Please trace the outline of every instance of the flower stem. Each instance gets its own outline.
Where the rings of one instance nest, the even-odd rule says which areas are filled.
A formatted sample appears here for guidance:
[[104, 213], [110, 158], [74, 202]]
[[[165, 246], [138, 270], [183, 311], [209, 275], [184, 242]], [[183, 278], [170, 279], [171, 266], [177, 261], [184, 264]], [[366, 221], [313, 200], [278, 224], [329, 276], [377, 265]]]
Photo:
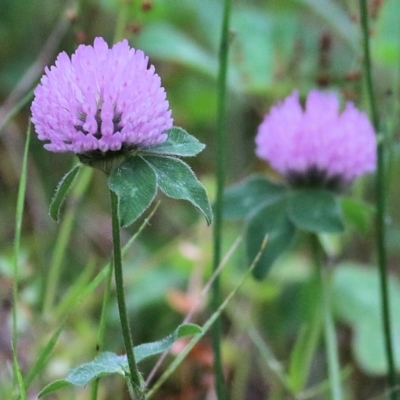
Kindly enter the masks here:
[[[229, 24], [231, 0], [224, 0], [224, 7], [221, 37], [219, 59], [218, 89], [217, 110], [217, 139], [216, 162], [217, 174], [216, 203], [214, 217], [214, 244], [213, 270], [215, 271], [219, 266], [221, 259], [222, 227], [222, 208], [223, 192], [225, 184], [226, 168], [226, 153], [227, 145], [226, 141], [225, 122], [226, 82], [228, 59], [229, 37]], [[212, 328], [213, 347], [214, 357], [214, 368], [217, 398], [221, 400], [225, 399], [225, 393], [221, 352], [221, 323], [220, 318], [217, 318]], [[213, 283], [212, 308], [215, 313], [221, 303], [220, 284], [220, 280], [218, 276]]]
[[[389, 298], [388, 277], [386, 256], [385, 223], [385, 195], [386, 187], [384, 163], [385, 151], [385, 144], [384, 140], [377, 140], [377, 166], [375, 186], [376, 194], [376, 208], [377, 212], [376, 221], [376, 235], [378, 262], [380, 281], [381, 302], [386, 355], [388, 368], [388, 377], [390, 388], [394, 389], [397, 385], [397, 379], [394, 359]], [[371, 66], [371, 60], [369, 44], [369, 33], [367, 4], [367, 0], [360, 0], [360, 9], [363, 35], [364, 55], [364, 60], [366, 83], [373, 125], [377, 135], [380, 127], [372, 81]], [[397, 393], [393, 390], [390, 395], [392, 400], [398, 399]]]
[[132, 400], [144, 400], [144, 395], [143, 380], [137, 367], [135, 359], [128, 319], [125, 300], [123, 279], [122, 260], [120, 237], [120, 230], [118, 206], [118, 197], [114, 192], [110, 190], [110, 194], [112, 215], [113, 256], [113, 260], [115, 277], [116, 289], [119, 312], [122, 331], [129, 368], [130, 378], [129, 376], [128, 386], [130, 390]]
[[[113, 271], [113, 263], [109, 263], [106, 282], [106, 286], [104, 294], [99, 327], [97, 343], [96, 350], [96, 354], [103, 350], [105, 333], [110, 296], [111, 286]], [[91, 387], [91, 400], [96, 400], [98, 393], [99, 379], [96, 379], [93, 383]]]
[[317, 235], [312, 234], [312, 248], [314, 261], [320, 284], [322, 299], [322, 307], [324, 326], [325, 345], [327, 358], [329, 379], [331, 392], [331, 396], [332, 400], [343, 400], [343, 396], [340, 372], [340, 365], [335, 328], [334, 321], [332, 316], [330, 279], [329, 272], [322, 264], [321, 260], [322, 254]]

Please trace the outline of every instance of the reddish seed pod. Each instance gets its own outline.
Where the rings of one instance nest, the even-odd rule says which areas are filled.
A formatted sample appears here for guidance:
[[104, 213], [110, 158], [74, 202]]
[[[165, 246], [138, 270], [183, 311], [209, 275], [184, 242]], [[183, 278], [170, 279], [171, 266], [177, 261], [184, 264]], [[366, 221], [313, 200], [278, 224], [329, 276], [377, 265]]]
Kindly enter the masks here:
[[322, 52], [326, 52], [330, 51], [332, 43], [332, 35], [328, 32], [323, 32], [320, 37], [320, 51]]
[[78, 13], [76, 9], [74, 8], [70, 8], [65, 11], [65, 17], [69, 20], [71, 24], [75, 23], [78, 19]]
[[354, 90], [350, 89], [347, 89], [345, 88], [341, 90], [343, 96], [346, 101], [351, 101], [353, 102], [357, 100], [358, 98], [357, 94]]
[[359, 15], [357, 14], [351, 14], [350, 17], [351, 21], [355, 23], [359, 23], [360, 21]]
[[328, 87], [331, 82], [331, 75], [328, 73], [319, 73], [316, 80], [319, 87]]
[[345, 73], [345, 80], [350, 82], [359, 81], [361, 78], [361, 72], [356, 70], [352, 70]]
[[78, 30], [75, 34], [75, 38], [78, 43], [84, 43], [86, 41], [87, 37], [87, 36], [86, 32], [82, 30]]
[[142, 29], [142, 25], [138, 23], [131, 23], [127, 25], [126, 30], [131, 33], [136, 34], [140, 33]]
[[369, 5], [368, 10], [371, 17], [371, 18], [375, 19], [377, 18], [381, 7], [383, 3], [383, 0], [373, 0]]
[[142, 10], [144, 11], [148, 11], [152, 9], [153, 5], [154, 4], [150, 1], [143, 1], [141, 5]]

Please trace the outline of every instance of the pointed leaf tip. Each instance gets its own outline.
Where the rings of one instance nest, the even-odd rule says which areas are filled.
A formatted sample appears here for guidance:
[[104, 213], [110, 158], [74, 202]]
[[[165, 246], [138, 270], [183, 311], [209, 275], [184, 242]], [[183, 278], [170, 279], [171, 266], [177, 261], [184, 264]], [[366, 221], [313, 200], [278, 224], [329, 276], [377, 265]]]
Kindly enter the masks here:
[[187, 164], [177, 158], [161, 156], [147, 156], [143, 158], [154, 171], [157, 177], [157, 183], [161, 190], [168, 196], [175, 199], [182, 199], [187, 200], [202, 212], [206, 219], [208, 224], [211, 224], [213, 217], [206, 191], [204, 187]]
[[181, 128], [177, 127], [173, 127], [163, 133], [168, 134], [168, 139], [164, 142], [158, 145], [142, 149], [141, 150], [146, 153], [151, 154], [155, 154], [186, 157], [189, 156], [194, 156], [201, 152], [206, 146], [198, 140], [198, 139], [191, 135]]
[[73, 182], [79, 171], [81, 164], [78, 164], [69, 171], [62, 179], [57, 186], [55, 194], [52, 201], [50, 205], [49, 211], [51, 218], [57, 222], [59, 222], [60, 218], [60, 209], [64, 202], [66, 196]]

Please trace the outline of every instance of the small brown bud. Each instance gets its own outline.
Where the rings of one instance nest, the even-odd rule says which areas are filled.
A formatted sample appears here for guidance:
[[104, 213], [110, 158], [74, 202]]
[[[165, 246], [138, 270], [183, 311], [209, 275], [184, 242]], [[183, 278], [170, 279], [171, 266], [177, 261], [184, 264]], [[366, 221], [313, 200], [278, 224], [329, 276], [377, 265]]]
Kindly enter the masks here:
[[86, 41], [87, 37], [87, 33], [82, 30], [78, 30], [75, 34], [75, 38], [78, 43], [82, 43]]
[[141, 5], [142, 10], [144, 11], [148, 11], [152, 9], [153, 8], [153, 4], [152, 1], [143, 1]]
[[351, 82], [355, 81], [359, 81], [361, 78], [361, 72], [356, 70], [352, 70], [345, 73], [345, 80], [347, 81], [351, 81]]
[[129, 25], [128, 23], [126, 30], [131, 33], [136, 34], [140, 33], [142, 29], [142, 25], [138, 23], [130, 23]]
[[328, 87], [331, 82], [331, 76], [329, 73], [325, 72], [320, 72], [322, 73], [319, 73], [316, 80], [319, 87]]
[[78, 13], [76, 9], [74, 8], [68, 8], [65, 12], [65, 16], [67, 20], [69, 20], [72, 24], [76, 22], [78, 19]]

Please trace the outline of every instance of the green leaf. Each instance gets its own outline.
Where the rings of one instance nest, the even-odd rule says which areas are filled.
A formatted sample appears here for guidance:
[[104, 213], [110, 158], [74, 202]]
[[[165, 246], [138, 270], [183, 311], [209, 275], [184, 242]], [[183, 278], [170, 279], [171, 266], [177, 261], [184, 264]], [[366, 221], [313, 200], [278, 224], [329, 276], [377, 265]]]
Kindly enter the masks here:
[[[39, 398], [47, 394], [66, 386], [72, 385], [77, 386], [85, 386], [92, 380], [108, 375], [117, 373], [123, 375], [129, 368], [126, 355], [119, 356], [111, 352], [102, 352], [93, 361], [84, 364], [72, 370], [65, 379], [58, 380], [53, 382], [44, 388], [39, 394]], [[202, 329], [198, 326], [194, 324], [184, 324], [179, 326], [174, 332], [165, 338], [156, 342], [139, 345], [134, 348], [135, 358], [137, 363], [147, 358], [161, 353], [169, 349], [177, 339], [186, 336], [198, 335], [202, 333]]]
[[190, 36], [174, 27], [170, 24], [162, 22], [156, 23], [149, 23], [138, 38], [138, 48], [146, 49], [146, 53], [153, 57], [191, 67], [210, 76], [215, 76], [218, 66], [218, 62], [217, 57], [209, 53], [195, 42]]
[[133, 223], [147, 208], [151, 203], [155, 196], [157, 189], [157, 178], [152, 168], [140, 157], [133, 156], [128, 158], [112, 171], [108, 179], [108, 187], [117, 194], [119, 201], [119, 215], [121, 227], [127, 226]]
[[164, 133], [168, 133], [168, 139], [164, 142], [160, 144], [142, 149], [140, 150], [146, 153], [158, 154], [162, 155], [181, 156], [194, 156], [201, 152], [206, 146], [200, 142], [193, 136], [189, 135], [186, 131], [181, 128], [177, 127], [173, 127]]
[[209, 225], [212, 221], [212, 213], [206, 191], [202, 184], [198, 180], [188, 165], [176, 158], [168, 157], [146, 156], [144, 158], [157, 176], [157, 183], [161, 190], [168, 196], [175, 199], [184, 199], [189, 201], [203, 213]]
[[268, 239], [266, 247], [253, 271], [253, 275], [258, 279], [263, 279], [269, 271], [275, 260], [285, 251], [290, 247], [293, 241], [295, 233], [295, 227], [288, 218], [286, 211], [286, 204], [285, 200], [279, 200], [262, 208], [260, 211], [253, 215], [249, 223], [246, 236], [248, 257], [251, 262], [254, 259], [260, 250], [263, 241], [266, 234], [268, 234]]
[[255, 93], [261, 93], [269, 90], [273, 81], [274, 61], [275, 56], [274, 47], [275, 43], [272, 36], [274, 25], [273, 17], [271, 12], [261, 14], [259, 8], [253, 7], [247, 4], [236, 8], [232, 14], [232, 31], [235, 32], [235, 46], [240, 49], [240, 57], [232, 50], [230, 65], [239, 72], [240, 84], [244, 86], [246, 90]]
[[279, 199], [283, 198], [286, 192], [286, 187], [280, 184], [274, 183], [265, 178], [264, 176], [256, 174], [249, 177], [245, 180], [225, 190], [223, 201], [223, 216], [228, 219], [240, 219], [250, 215], [262, 206], [273, 203]]
[[[353, 332], [352, 347], [356, 361], [361, 369], [370, 375], [384, 375], [388, 373], [381, 312], [380, 283], [378, 268], [360, 264], [346, 262], [335, 266], [333, 280], [333, 289], [332, 294], [335, 313], [341, 320], [350, 326]], [[400, 336], [400, 321], [398, 317], [398, 311], [400, 307], [400, 281], [395, 275], [389, 275], [388, 286], [392, 335], [394, 339]], [[394, 358], [396, 369], [400, 369], [400, 343], [397, 339], [393, 343]]]
[[360, 200], [347, 197], [348, 198], [342, 198], [340, 202], [345, 222], [348, 222], [356, 228], [360, 232], [366, 234], [370, 230], [372, 218], [374, 213], [374, 207]]
[[358, 51], [359, 47], [359, 33], [355, 24], [351, 20], [349, 13], [340, 5], [336, 2], [331, 0], [296, 0], [296, 2], [301, 3], [308, 7], [317, 15], [323, 19], [327, 26], [331, 28], [349, 44], [353, 50]]
[[57, 188], [53, 199], [50, 206], [49, 212], [52, 219], [59, 222], [60, 213], [60, 209], [64, 201], [65, 197], [69, 190], [74, 180], [78, 173], [81, 166], [82, 165], [78, 164], [69, 171], [63, 178], [59, 183]]
[[[399, 4], [397, 0], [387, 0], [381, 4], [376, 23], [374, 25], [374, 35], [371, 35], [371, 48], [374, 60], [377, 60], [385, 66], [394, 68], [398, 65], [399, 59], [399, 51], [398, 40], [400, 33], [400, 26], [398, 22]], [[395, 78], [390, 78], [393, 83]], [[386, 83], [389, 87], [390, 83]]]
[[53, 382], [47, 386], [39, 393], [38, 397], [40, 398], [49, 393], [69, 385], [80, 386], [86, 386], [91, 380], [96, 379], [102, 376], [118, 373], [124, 376], [125, 372], [123, 367], [126, 363], [126, 355], [119, 356], [111, 352], [102, 352], [92, 361], [82, 365], [72, 370], [65, 379], [58, 380]]
[[[192, 324], [183, 324], [178, 327], [173, 333], [163, 339], [155, 342], [143, 344], [135, 347], [135, 354], [136, 362], [140, 363], [139, 362], [149, 357], [162, 353], [170, 348], [177, 339], [182, 337], [189, 336], [197, 335], [202, 333], [202, 329], [198, 325]], [[126, 362], [126, 368], [128, 365]]]
[[300, 229], [317, 233], [341, 233], [344, 229], [342, 219], [340, 206], [332, 193], [326, 190], [318, 189], [301, 189], [299, 190], [293, 190], [288, 197], [287, 211], [290, 219], [295, 226]]

